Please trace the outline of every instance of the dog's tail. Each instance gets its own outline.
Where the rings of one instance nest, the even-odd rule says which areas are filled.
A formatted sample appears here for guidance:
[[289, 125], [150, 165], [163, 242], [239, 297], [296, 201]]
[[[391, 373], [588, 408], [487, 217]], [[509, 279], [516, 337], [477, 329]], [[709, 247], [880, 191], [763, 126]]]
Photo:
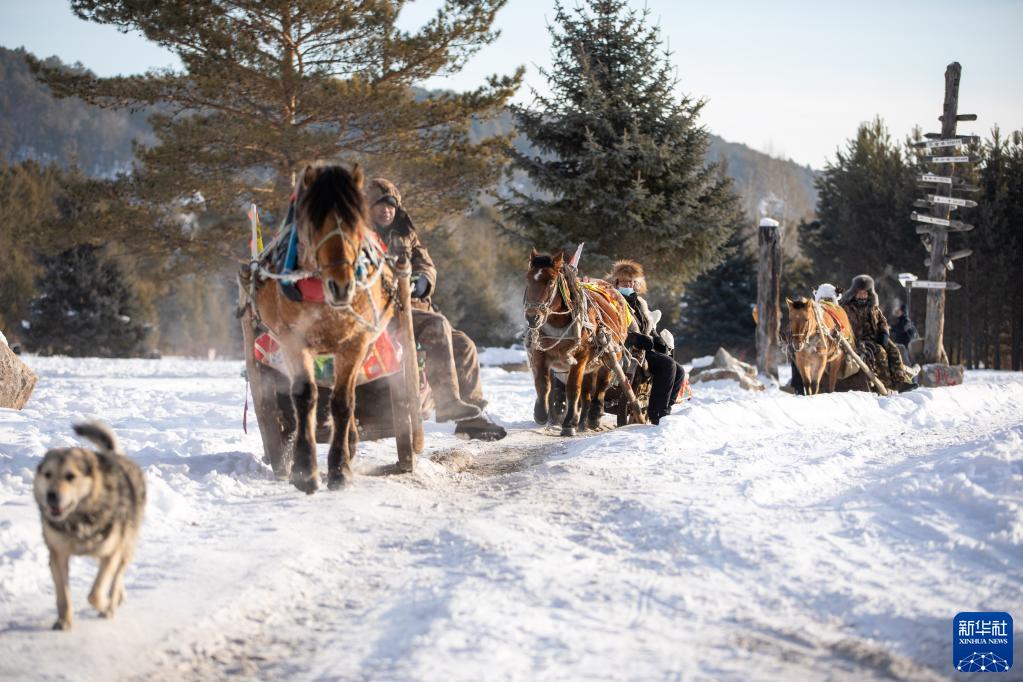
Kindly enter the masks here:
[[104, 423], [97, 421], [93, 421], [72, 425], [75, 433], [89, 440], [93, 443], [102, 451], [109, 454], [120, 454], [120, 447], [117, 438], [109, 427]]

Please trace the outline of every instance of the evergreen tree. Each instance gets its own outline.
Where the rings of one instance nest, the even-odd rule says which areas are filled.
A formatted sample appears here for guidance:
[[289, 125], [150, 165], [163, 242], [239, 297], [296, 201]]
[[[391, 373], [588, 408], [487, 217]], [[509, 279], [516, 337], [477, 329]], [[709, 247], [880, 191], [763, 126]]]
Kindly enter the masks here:
[[23, 331], [29, 349], [39, 353], [78, 356], [123, 357], [138, 354], [147, 333], [145, 325], [139, 314], [134, 295], [121, 270], [113, 262], [100, 258], [97, 247], [82, 245], [42, 260], [42, 272], [36, 283], [38, 297], [31, 303], [28, 317], [29, 327]]
[[590, 0], [571, 11], [556, 1], [554, 26], [549, 27], [554, 46], [552, 70], [542, 72], [550, 84], [550, 95], [535, 94], [534, 107], [512, 106], [518, 129], [536, 149], [530, 153], [511, 151], [514, 168], [524, 171], [540, 192], [529, 194], [513, 189], [500, 207], [540, 248], [553, 249], [587, 242], [587, 266], [607, 266], [613, 258], [630, 257], [640, 260], [661, 284], [678, 290], [681, 284], [718, 263], [723, 255], [722, 247], [743, 216], [731, 183], [716, 164], [704, 165], [709, 133], [696, 122], [704, 102], [676, 94], [677, 80], [657, 26], [649, 24], [649, 10], [631, 10], [623, 0]]
[[835, 161], [828, 164], [818, 180], [818, 221], [800, 223], [800, 245], [813, 262], [818, 278], [845, 288], [855, 275], [866, 272], [874, 276], [883, 292], [901, 296], [901, 288], [894, 276], [897, 272], [920, 270], [926, 253], [914, 230], [910, 217], [915, 196], [915, 161], [906, 160], [902, 146], [893, 141], [882, 119], [860, 125], [855, 138], [849, 141], [845, 152], [837, 151]]
[[750, 248], [744, 248], [743, 240], [737, 233], [731, 241], [731, 253], [722, 262], [687, 286], [682, 301], [683, 308], [676, 343], [682, 357], [693, 357], [714, 354], [720, 346], [742, 359], [749, 357], [755, 345], [755, 323], [752, 315], [757, 295], [757, 264]]
[[490, 26], [506, 0], [447, 0], [420, 30], [410, 33], [396, 27], [404, 0], [164, 0], [155, 3], [132, 0], [72, 0], [72, 10], [81, 18], [140, 33], [179, 55], [185, 72], [151, 72], [144, 75], [100, 78], [30, 60], [34, 71], [60, 96], [76, 96], [104, 107], [155, 108], [150, 120], [159, 144], [137, 150], [143, 169], [133, 191], [160, 206], [174, 201], [178, 210], [194, 208], [235, 216], [240, 205], [252, 199], [275, 210], [285, 205], [295, 172], [308, 160], [332, 156], [367, 163], [372, 173], [387, 174], [402, 184], [403, 195], [413, 199], [420, 221], [439, 210], [460, 209], [495, 178], [506, 143], [505, 137], [469, 144], [468, 131], [472, 118], [493, 112], [511, 96], [521, 79], [521, 70], [508, 77], [491, 77], [488, 84], [470, 92], [418, 96], [411, 86], [433, 76], [459, 71], [470, 56], [499, 35]]

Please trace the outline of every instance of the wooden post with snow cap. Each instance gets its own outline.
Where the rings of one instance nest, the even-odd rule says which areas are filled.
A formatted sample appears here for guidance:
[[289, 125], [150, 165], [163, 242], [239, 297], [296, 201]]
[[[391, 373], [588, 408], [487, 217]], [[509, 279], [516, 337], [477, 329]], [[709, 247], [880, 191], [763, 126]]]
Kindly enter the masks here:
[[778, 221], [766, 217], [761, 219], [758, 232], [758, 250], [757, 309], [756, 347], [758, 372], [778, 378], [777, 356], [779, 348], [778, 343], [780, 328], [780, 303], [781, 253], [780, 225]]

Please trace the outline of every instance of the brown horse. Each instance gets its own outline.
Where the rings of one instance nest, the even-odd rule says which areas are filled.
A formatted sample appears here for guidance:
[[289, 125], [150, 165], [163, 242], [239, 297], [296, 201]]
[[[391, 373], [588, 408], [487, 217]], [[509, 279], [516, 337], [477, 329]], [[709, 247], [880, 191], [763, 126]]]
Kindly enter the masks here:
[[583, 428], [596, 428], [603, 413], [604, 396], [611, 382], [611, 372], [605, 355], [614, 354], [620, 361], [622, 345], [628, 332], [628, 303], [606, 282], [576, 287], [564, 268], [564, 253], [553, 256], [542, 255], [533, 249], [530, 255], [524, 298], [524, 311], [527, 323], [527, 350], [537, 396], [534, 408], [534, 420], [539, 424], [547, 424], [549, 418], [548, 397], [551, 386], [550, 371], [566, 372], [566, 410], [561, 432], [563, 436], [574, 436], [580, 423], [580, 398], [585, 377], [592, 374]]
[[846, 313], [840, 306], [817, 302], [800, 296], [797, 300], [785, 299], [788, 308], [790, 333], [789, 346], [794, 355], [795, 365], [801, 375], [804, 395], [820, 394], [820, 385], [825, 372], [828, 378], [826, 393], [834, 392], [844, 366], [845, 352], [834, 335], [836, 329], [855, 347], [851, 325]]
[[[292, 301], [271, 278], [258, 283], [252, 313], [280, 344], [294, 413], [287, 415], [285, 430], [293, 430], [291, 482], [302, 491], [312, 494], [319, 486], [315, 440], [317, 393], [313, 361], [318, 355], [333, 355], [334, 381], [330, 408], [334, 427], [328, 455], [328, 486], [333, 490], [351, 482], [353, 475], [351, 467], [357, 444], [357, 432], [354, 421], [356, 381], [368, 348], [390, 322], [394, 312], [394, 275], [385, 260], [381, 248], [368, 231], [367, 209], [362, 190], [363, 173], [357, 164], [351, 172], [339, 165], [320, 162], [305, 168], [299, 187], [296, 210], [297, 229], [300, 246], [299, 266], [305, 273], [322, 281], [324, 302]], [[273, 462], [275, 473], [286, 474], [287, 463]], [[249, 282], [242, 280], [242, 291], [246, 293]]]

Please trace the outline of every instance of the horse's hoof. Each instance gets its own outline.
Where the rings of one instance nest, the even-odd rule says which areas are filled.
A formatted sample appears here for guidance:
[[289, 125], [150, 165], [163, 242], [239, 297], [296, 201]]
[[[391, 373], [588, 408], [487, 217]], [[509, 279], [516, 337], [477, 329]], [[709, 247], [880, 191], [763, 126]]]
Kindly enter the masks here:
[[306, 476], [296, 475], [293, 473], [290, 480], [293, 485], [299, 490], [307, 494], [311, 494], [315, 493], [319, 486], [319, 476], [315, 473]]
[[575, 427], [563, 427], [561, 430], [560, 435], [566, 437], [570, 437], [575, 436], [577, 431]]
[[353, 481], [353, 475], [349, 472], [338, 475], [332, 474], [328, 476], [328, 489], [334, 491], [349, 487]]

